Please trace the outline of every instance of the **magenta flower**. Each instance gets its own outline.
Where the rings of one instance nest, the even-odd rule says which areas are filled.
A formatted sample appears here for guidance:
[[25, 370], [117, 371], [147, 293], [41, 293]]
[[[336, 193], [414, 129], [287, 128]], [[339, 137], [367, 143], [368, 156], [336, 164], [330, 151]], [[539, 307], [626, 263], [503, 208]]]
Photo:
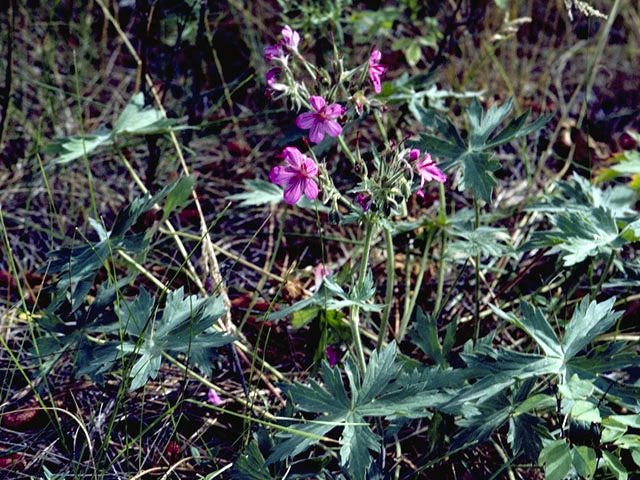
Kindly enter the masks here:
[[221, 405], [223, 401], [222, 400], [221, 398], [213, 388], [210, 388], [208, 392], [208, 402], [216, 406], [217, 406]]
[[420, 152], [417, 148], [410, 151], [410, 161], [416, 161], [416, 168], [421, 178], [420, 188], [417, 193], [420, 197], [424, 197], [422, 190], [425, 181], [429, 181], [433, 180], [437, 182], [443, 183], [446, 181], [446, 177], [440, 169], [436, 165], [429, 154], [427, 153], [420, 159]]
[[324, 98], [317, 96], [310, 96], [309, 102], [314, 112], [306, 112], [299, 115], [296, 119], [296, 125], [301, 129], [310, 129], [309, 137], [312, 142], [319, 143], [323, 140], [325, 133], [333, 137], [340, 135], [342, 128], [334, 119], [340, 117], [345, 111], [343, 107], [336, 103], [327, 106]]
[[325, 353], [330, 367], [333, 367], [339, 362], [340, 358], [340, 353], [338, 349], [334, 346], [330, 345], [326, 347]]
[[367, 212], [370, 207], [371, 203], [371, 197], [368, 193], [364, 193], [362, 192], [357, 194], [356, 199], [356, 200], [363, 210], [363, 212]]
[[374, 87], [374, 91], [377, 93], [381, 93], [381, 81], [380, 79], [386, 70], [385, 67], [378, 63], [381, 58], [381, 52], [374, 48], [369, 59], [369, 76]]
[[322, 284], [324, 278], [331, 272], [325, 267], [324, 267], [323, 263], [319, 263], [314, 267], [313, 272], [314, 276], [315, 290], [318, 290]]
[[310, 199], [315, 199], [318, 194], [318, 187], [312, 177], [317, 176], [318, 168], [314, 161], [310, 158], [305, 156], [295, 147], [287, 147], [281, 152], [290, 166], [277, 166], [272, 169], [269, 176], [271, 181], [278, 185], [286, 187], [284, 191], [284, 199], [288, 204], [293, 205], [299, 200], [303, 193]]
[[284, 44], [294, 50], [297, 51], [298, 46], [300, 41], [300, 36], [298, 32], [291, 29], [290, 25], [285, 25], [281, 32], [281, 34], [284, 39]]
[[270, 61], [274, 59], [274, 58], [281, 57], [283, 53], [282, 48], [278, 45], [273, 45], [265, 47], [263, 52], [264, 54], [265, 60]]
[[283, 91], [287, 90], [287, 86], [284, 84], [278, 82], [276, 77], [279, 72], [280, 74], [280, 69], [276, 68], [266, 71], [266, 79], [267, 87], [272, 90], [279, 91]]

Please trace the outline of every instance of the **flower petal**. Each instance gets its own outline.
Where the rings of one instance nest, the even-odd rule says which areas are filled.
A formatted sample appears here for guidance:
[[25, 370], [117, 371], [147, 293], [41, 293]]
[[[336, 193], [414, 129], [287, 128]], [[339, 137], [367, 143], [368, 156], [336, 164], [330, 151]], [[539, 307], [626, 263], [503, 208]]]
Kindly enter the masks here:
[[375, 93], [380, 93], [381, 91], [381, 85], [380, 78], [377, 76], [371, 76], [371, 78], [373, 85]]
[[287, 204], [294, 205], [299, 200], [302, 194], [303, 188], [303, 181], [299, 179], [296, 179], [285, 189], [284, 194], [284, 199]]
[[307, 129], [311, 128], [316, 121], [315, 114], [310, 112], [306, 112], [297, 116], [296, 121], [296, 125], [301, 129]]
[[289, 167], [277, 166], [272, 168], [270, 172], [269, 177], [271, 182], [276, 184], [282, 186], [288, 185], [292, 180], [298, 173], [298, 172]]
[[317, 112], [321, 111], [325, 106], [325, 101], [323, 97], [317, 96], [310, 96], [309, 101], [310, 104], [313, 109]]
[[318, 168], [314, 161], [310, 158], [305, 156], [303, 156], [303, 168], [307, 173], [308, 176], [316, 176], [318, 171]]
[[326, 107], [324, 111], [324, 115], [328, 118], [337, 118], [343, 115], [345, 110], [340, 104], [335, 103]]
[[295, 170], [299, 171], [302, 167], [303, 160], [303, 156], [301, 152], [295, 147], [287, 147], [283, 149], [282, 154], [285, 159]]
[[324, 136], [325, 127], [324, 126], [325, 122], [317, 121], [311, 127], [309, 135], [309, 139], [314, 143], [319, 143], [323, 140]]
[[342, 128], [338, 123], [333, 120], [326, 120], [324, 123], [324, 129], [327, 134], [333, 137], [337, 137], [342, 132]]
[[410, 161], [414, 161], [418, 159], [420, 155], [420, 150], [416, 149], [411, 149], [409, 155]]
[[318, 187], [316, 183], [312, 179], [308, 178], [304, 180], [303, 179], [304, 185], [304, 192], [307, 197], [312, 200], [316, 198], [318, 194]]

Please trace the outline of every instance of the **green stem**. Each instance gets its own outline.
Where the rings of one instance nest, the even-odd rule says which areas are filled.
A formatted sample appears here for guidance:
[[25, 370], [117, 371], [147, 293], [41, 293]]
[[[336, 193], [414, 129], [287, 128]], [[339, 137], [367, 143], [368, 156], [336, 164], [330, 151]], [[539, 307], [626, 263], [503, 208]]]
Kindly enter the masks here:
[[[358, 362], [362, 374], [364, 374], [366, 370], [366, 364], [364, 352], [359, 329], [359, 307], [356, 305], [352, 305], [350, 311], [350, 325], [351, 329]], [[357, 283], [357, 290], [360, 291], [364, 284], [366, 276], [369, 256], [374, 225], [369, 220], [366, 224], [365, 237], [362, 256], [359, 271], [359, 275]]]
[[382, 122], [382, 119], [380, 114], [377, 110], [373, 110], [375, 120], [378, 128], [383, 138], [386, 147], [388, 148], [389, 146], [389, 142], [386, 131]]
[[441, 237], [440, 256], [436, 297], [434, 309], [436, 316], [439, 315], [442, 302], [446, 257], [446, 245], [447, 237], [445, 228], [446, 222], [446, 203], [445, 192], [443, 183], [438, 183], [440, 202], [439, 209], [440, 211], [438, 221], [441, 227]]
[[[480, 256], [479, 252], [475, 256], [475, 308], [474, 329], [473, 340], [475, 346], [479, 337], [480, 329]], [[475, 215], [474, 229], [479, 229], [480, 217], [479, 204], [475, 195], [474, 194], [473, 200]]]
[[385, 304], [384, 310], [382, 316], [376, 349], [379, 353], [386, 338], [386, 334], [393, 302], [394, 281], [395, 265], [395, 259], [393, 241], [390, 228], [383, 228], [387, 250], [387, 283], [386, 287]]
[[[421, 260], [420, 267], [415, 286], [411, 296], [408, 308], [403, 313], [403, 314], [397, 336], [397, 343], [399, 344], [402, 340], [406, 332], [411, 315], [417, 301], [417, 298], [419, 294], [426, 266], [428, 255], [434, 234], [436, 230], [431, 230], [427, 238]], [[409, 293], [407, 289], [407, 294]]]
[[337, 140], [344, 154], [345, 154], [352, 164], [354, 167], [356, 164], [356, 160], [346, 144], [342, 135], [337, 136]]
[[593, 292], [594, 296], [598, 294], [606, 278], [615, 257], [615, 250], [612, 250], [608, 258], [607, 262], [598, 282]]

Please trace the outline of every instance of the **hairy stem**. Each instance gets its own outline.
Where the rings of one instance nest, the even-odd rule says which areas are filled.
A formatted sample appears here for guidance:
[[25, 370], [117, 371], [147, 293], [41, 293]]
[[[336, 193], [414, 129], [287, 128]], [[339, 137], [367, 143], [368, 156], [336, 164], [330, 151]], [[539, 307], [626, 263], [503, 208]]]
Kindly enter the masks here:
[[434, 309], [435, 314], [438, 315], [442, 305], [443, 289], [445, 269], [446, 245], [447, 238], [446, 231], [444, 227], [446, 224], [446, 203], [444, 187], [443, 183], [438, 183], [440, 201], [438, 221], [441, 227], [440, 248], [440, 257], [438, 275], [438, 280], [436, 294], [436, 299]]
[[[350, 307], [350, 325], [357, 357], [357, 360], [362, 373], [366, 372], [366, 364], [364, 352], [359, 329], [359, 308], [356, 304]], [[371, 221], [366, 223], [365, 237], [362, 256], [359, 271], [359, 275], [356, 287], [358, 291], [362, 289], [365, 281], [368, 263], [374, 225]]]
[[[411, 315], [417, 301], [423, 279], [429, 252], [435, 230], [431, 230], [428, 235], [421, 260], [420, 267], [416, 281], [408, 307], [403, 313], [403, 315], [397, 335], [397, 343], [399, 344], [402, 340], [406, 332]], [[408, 288], [406, 294], [410, 294]]]
[[387, 251], [387, 260], [386, 264], [387, 268], [387, 283], [386, 287], [385, 304], [384, 310], [382, 316], [376, 349], [379, 353], [386, 338], [386, 333], [393, 302], [395, 264], [393, 240], [390, 228], [383, 228]]
[[[475, 307], [474, 326], [473, 341], [475, 345], [479, 337], [480, 329], [480, 253], [478, 252], [475, 256]], [[473, 200], [475, 216], [474, 229], [478, 229], [480, 221], [479, 202], [474, 194]]]

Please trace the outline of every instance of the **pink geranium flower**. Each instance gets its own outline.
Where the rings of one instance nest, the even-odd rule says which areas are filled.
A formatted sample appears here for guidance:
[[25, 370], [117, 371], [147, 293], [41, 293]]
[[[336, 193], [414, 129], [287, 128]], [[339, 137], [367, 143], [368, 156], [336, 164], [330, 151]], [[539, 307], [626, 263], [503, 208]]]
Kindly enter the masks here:
[[285, 25], [281, 32], [281, 34], [284, 39], [284, 44], [294, 50], [297, 51], [298, 46], [300, 41], [300, 36], [298, 32], [291, 29], [290, 25]]
[[381, 77], [387, 69], [378, 63], [381, 58], [381, 52], [374, 48], [369, 59], [369, 76], [374, 87], [374, 91], [377, 93], [381, 93]]
[[437, 182], [443, 183], [446, 181], [446, 177], [440, 169], [436, 165], [429, 154], [427, 153], [420, 159], [420, 152], [417, 148], [410, 151], [410, 161], [416, 161], [416, 169], [421, 178], [420, 188], [417, 193], [420, 197], [424, 197], [422, 190], [425, 181], [429, 181], [433, 180]]
[[277, 82], [277, 75], [280, 71], [279, 69], [275, 68], [266, 72], [266, 79], [267, 87], [273, 90], [278, 91], [285, 91], [287, 88], [287, 86], [281, 83]]
[[312, 177], [317, 176], [318, 168], [314, 161], [310, 158], [305, 156], [295, 147], [286, 147], [283, 151], [283, 156], [286, 160], [289, 166], [277, 166], [272, 169], [269, 176], [271, 181], [276, 184], [285, 187], [284, 194], [284, 199], [288, 204], [293, 205], [299, 200], [303, 193], [310, 199], [315, 199], [318, 194], [318, 187]]
[[342, 128], [334, 119], [340, 117], [345, 111], [343, 107], [336, 103], [327, 106], [324, 98], [317, 96], [310, 96], [309, 103], [314, 111], [300, 114], [296, 119], [296, 125], [302, 129], [310, 129], [309, 137], [312, 142], [317, 143], [322, 141], [325, 133], [333, 137], [340, 135]]
[[282, 48], [278, 45], [271, 45], [273, 46], [268, 46], [264, 48], [264, 54], [265, 60], [270, 61], [274, 59], [274, 58], [281, 57], [283, 53]]
[[325, 267], [322, 263], [319, 263], [314, 267], [313, 272], [314, 276], [315, 290], [318, 290], [322, 284], [325, 277], [330, 273], [329, 269]]
[[214, 404], [212, 405], [219, 406], [223, 402], [221, 398], [213, 388], [210, 388], [208, 392], [208, 399], [209, 403]]
[[340, 358], [340, 353], [338, 349], [334, 346], [330, 345], [326, 347], [325, 353], [330, 367], [333, 367], [339, 362]]
[[365, 213], [370, 208], [371, 202], [371, 196], [367, 193], [362, 193], [362, 192], [357, 194], [356, 199], [356, 200], [359, 204]]

